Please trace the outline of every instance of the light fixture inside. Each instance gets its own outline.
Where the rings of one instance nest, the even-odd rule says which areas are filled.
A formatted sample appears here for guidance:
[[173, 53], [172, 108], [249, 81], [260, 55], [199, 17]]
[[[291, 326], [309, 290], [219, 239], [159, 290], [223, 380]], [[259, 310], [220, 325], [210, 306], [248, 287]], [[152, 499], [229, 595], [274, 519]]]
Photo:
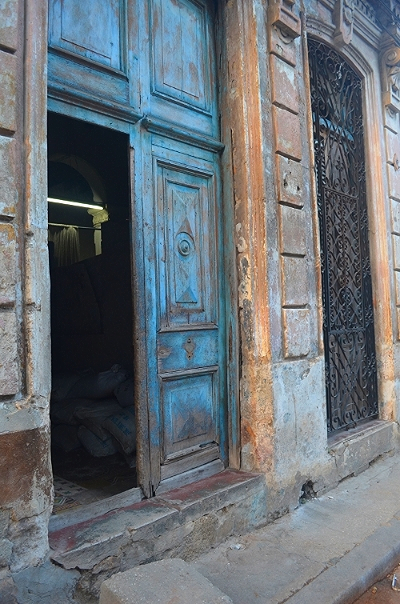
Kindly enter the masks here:
[[101, 205], [97, 204], [85, 203], [85, 202], [69, 200], [60, 199], [58, 198], [48, 197], [47, 200], [48, 202], [78, 207], [91, 209], [95, 209], [102, 210], [103, 208]]

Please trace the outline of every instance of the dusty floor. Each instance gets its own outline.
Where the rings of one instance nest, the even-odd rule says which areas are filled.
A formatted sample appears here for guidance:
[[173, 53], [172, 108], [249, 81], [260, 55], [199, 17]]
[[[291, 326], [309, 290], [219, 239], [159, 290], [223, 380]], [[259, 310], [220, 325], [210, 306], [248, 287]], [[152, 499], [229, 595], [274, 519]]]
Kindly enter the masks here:
[[[400, 563], [396, 568], [383, 579], [377, 583], [358, 599], [353, 604], [400, 604]], [[392, 590], [392, 582], [394, 573], [397, 578], [397, 583], [395, 586], [399, 591]]]
[[54, 478], [55, 496], [53, 513], [59, 513], [66, 509], [99, 500], [120, 493], [137, 486], [136, 468], [128, 465], [120, 453], [111, 456], [99, 458], [93, 457], [82, 448], [65, 455], [60, 451], [53, 449], [52, 459]]

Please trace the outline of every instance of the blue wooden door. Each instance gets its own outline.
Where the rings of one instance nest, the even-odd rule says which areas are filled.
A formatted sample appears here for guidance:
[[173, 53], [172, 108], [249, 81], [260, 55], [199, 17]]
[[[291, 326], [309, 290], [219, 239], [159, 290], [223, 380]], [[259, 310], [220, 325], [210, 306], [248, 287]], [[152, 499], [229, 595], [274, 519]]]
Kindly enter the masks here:
[[153, 489], [179, 484], [178, 474], [187, 481], [222, 469], [226, 458], [226, 403], [225, 344], [219, 163], [218, 120], [216, 96], [213, 16], [207, 2], [192, 0], [152, 0], [148, 23], [150, 66], [146, 102], [146, 117], [133, 134], [132, 147], [141, 149], [140, 159], [136, 156], [136, 185], [143, 204], [141, 209], [144, 228], [144, 265], [146, 277], [146, 343], [148, 359], [148, 398], [151, 469]]
[[190, 480], [222, 469], [227, 457], [226, 432], [226, 374], [221, 222], [222, 218], [219, 169], [220, 151], [214, 39], [215, 23], [212, 0], [95, 0], [86, 4], [78, 0], [49, 0], [49, 102], [53, 110], [129, 133], [131, 145], [132, 203], [132, 257], [135, 331], [133, 341], [136, 386], [135, 399], [138, 421], [138, 473], [140, 482], [147, 495], [179, 483], [178, 475]]

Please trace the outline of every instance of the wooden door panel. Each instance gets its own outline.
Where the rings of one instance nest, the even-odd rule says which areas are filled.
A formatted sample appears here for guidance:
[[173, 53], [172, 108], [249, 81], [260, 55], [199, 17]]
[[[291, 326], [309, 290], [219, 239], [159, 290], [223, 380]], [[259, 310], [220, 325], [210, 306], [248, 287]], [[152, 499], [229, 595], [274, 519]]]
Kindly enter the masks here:
[[[49, 33], [48, 82], [49, 98], [68, 103], [74, 109], [75, 115], [81, 119], [80, 108], [132, 122], [139, 120], [139, 94], [137, 70], [137, 59], [132, 54], [132, 45], [137, 42], [137, 31], [128, 20], [126, 0], [94, 0], [90, 3], [77, 0], [49, 0]], [[131, 59], [128, 66], [127, 55], [131, 51]]]
[[[149, 104], [151, 115], [182, 125], [190, 123], [189, 129], [201, 131], [210, 135], [215, 135], [217, 127], [216, 118], [215, 81], [214, 50], [212, 46], [212, 27], [207, 0], [148, 0], [150, 21], [149, 28], [151, 35], [150, 70], [151, 75]], [[192, 116], [188, 123], [188, 114]]]
[[217, 438], [216, 413], [217, 383], [217, 368], [213, 367], [214, 371], [207, 373], [202, 370], [185, 377], [181, 375], [174, 379], [171, 375], [162, 380], [162, 386], [164, 437], [164, 461], [168, 460], [172, 453], [175, 458], [177, 453], [182, 454], [193, 447], [215, 442]]
[[205, 471], [220, 471], [227, 457], [226, 430], [226, 341], [221, 264], [222, 248], [221, 239], [219, 179], [219, 127], [216, 91], [213, 0], [95, 0], [86, 3], [81, 0], [49, 0], [49, 98], [79, 119], [112, 118], [129, 127], [132, 158], [133, 283], [135, 300], [135, 363], [138, 410], [138, 477], [147, 495], [153, 494], [161, 481], [206, 464], [213, 466]]
[[[91, 64], [78, 62], [72, 55], [64, 56], [54, 53], [50, 50], [48, 58], [49, 88], [51, 92], [55, 89], [66, 92], [68, 96], [73, 96], [76, 92], [81, 97], [97, 100], [98, 104], [108, 104], [110, 113], [113, 114], [119, 106], [124, 107], [129, 111], [129, 90], [128, 83], [124, 75], [108, 73], [97, 69], [93, 69]], [[82, 99], [82, 104], [85, 104], [84, 99]], [[62, 92], [62, 98], [66, 94]]]
[[120, 22], [124, 11], [123, 0], [92, 0], [88, 3], [81, 0], [54, 0], [50, 5], [50, 44], [104, 65], [120, 70], [122, 69], [121, 56]]
[[207, 33], [207, 18], [205, 6], [200, 3], [190, 0], [152, 0], [152, 26], [153, 38], [152, 71], [153, 75], [152, 94], [210, 113], [210, 76]]
[[218, 349], [219, 345], [218, 338], [219, 338], [218, 331], [216, 328], [207, 330], [203, 329], [199, 329], [188, 331], [173, 332], [169, 331], [159, 333], [157, 350], [158, 370], [160, 373], [169, 372], [180, 369], [189, 370], [204, 365], [209, 366], [218, 364]]
[[215, 261], [216, 255], [214, 229], [214, 213], [213, 174], [203, 174], [190, 171], [190, 159], [187, 166], [166, 164], [157, 160], [158, 234], [159, 250], [160, 294], [160, 319], [162, 328], [203, 323], [216, 323], [216, 314], [217, 308], [215, 296], [216, 287], [215, 278]]

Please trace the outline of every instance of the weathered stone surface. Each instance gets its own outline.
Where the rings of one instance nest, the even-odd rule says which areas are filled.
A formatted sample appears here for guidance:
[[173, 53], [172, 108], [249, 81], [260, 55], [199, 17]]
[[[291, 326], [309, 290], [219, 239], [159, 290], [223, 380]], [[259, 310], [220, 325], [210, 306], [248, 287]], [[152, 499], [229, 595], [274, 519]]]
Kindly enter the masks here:
[[[286, 516], [267, 526], [239, 539], [231, 539], [194, 561], [191, 565], [232, 598], [235, 604], [252, 604], [260, 601], [275, 604], [279, 602], [302, 604], [330, 604], [342, 602], [352, 602], [357, 595], [351, 588], [357, 584], [360, 589], [358, 595], [368, 587], [366, 582], [378, 560], [384, 561], [390, 552], [393, 563], [390, 569], [398, 563], [400, 549], [400, 535], [398, 487], [400, 476], [399, 460], [397, 456], [378, 461], [364, 473], [343, 483], [326, 495], [312, 499]], [[386, 575], [385, 567], [381, 565], [380, 572]], [[374, 551], [375, 540], [378, 547]], [[324, 575], [328, 578], [325, 584]]]
[[400, 234], [400, 202], [397, 201], [392, 199], [390, 201], [391, 208], [392, 226], [392, 232], [396, 234]]
[[284, 354], [285, 358], [306, 356], [310, 350], [310, 326], [309, 309], [284, 309], [283, 312], [284, 338]]
[[280, 206], [280, 215], [281, 253], [288, 254], [303, 255], [306, 253], [305, 230], [305, 213], [300, 209], [284, 206]]
[[20, 385], [20, 359], [18, 355], [18, 341], [17, 322], [15, 312], [11, 311], [0, 312], [0, 348], [1, 352], [0, 365], [0, 395], [14, 395], [19, 391]]
[[42, 398], [44, 405], [49, 403], [51, 373], [49, 369], [51, 365], [50, 326], [50, 286], [47, 244], [47, 229], [37, 228], [32, 228], [30, 236], [26, 238], [25, 253], [25, 303], [29, 310], [25, 315], [25, 333], [30, 345], [27, 351], [26, 383], [28, 392], [33, 393]]
[[308, 294], [307, 263], [306, 258], [296, 257], [282, 257], [282, 270], [283, 292], [282, 301], [284, 306], [298, 306], [305, 305], [308, 300]]
[[15, 51], [17, 47], [17, 40], [18, 32], [17, 30], [19, 9], [19, 0], [2, 0], [0, 7], [0, 45]]
[[[276, 437], [274, 454], [276, 458], [275, 474], [276, 488], [282, 491], [273, 502], [271, 493], [268, 501], [270, 512], [286, 508], [291, 509], [298, 504], [299, 491], [308, 474], [314, 471], [314, 467], [329, 461], [326, 452], [326, 422], [325, 391], [323, 379], [325, 362], [323, 357], [309, 359], [299, 359], [275, 364], [273, 372], [274, 382], [274, 393], [277, 402], [275, 408], [274, 424]], [[279, 484], [286, 484], [285, 489], [280, 489]]]
[[6, 567], [9, 566], [12, 552], [13, 545], [11, 541], [7, 539], [1, 539], [0, 542], [0, 568]]
[[6, 433], [0, 434], [0, 473], [1, 477], [0, 502], [0, 507], [13, 507], [14, 519], [21, 514], [19, 507], [28, 506], [32, 514], [40, 514], [47, 508], [51, 490], [51, 479], [48, 448], [49, 442], [49, 434], [41, 428], [32, 430], [14, 433]]
[[[29, 511], [25, 510], [26, 517], [21, 519], [17, 517], [11, 519], [8, 535], [13, 544], [13, 548], [10, 563], [10, 569], [13, 574], [27, 568], [37, 566], [42, 564], [48, 553], [48, 536], [47, 529], [49, 516], [52, 508], [48, 505], [47, 509], [43, 513], [36, 515], [28, 516]], [[41, 495], [39, 489], [35, 489], [32, 499], [37, 495]], [[37, 507], [33, 501], [33, 508]]]
[[394, 271], [395, 284], [396, 298], [396, 305], [400, 306], [400, 273], [397, 269], [396, 271]]
[[392, 236], [393, 248], [393, 253], [394, 269], [396, 270], [400, 270], [400, 235], [395, 234]]
[[18, 601], [22, 603], [37, 604], [70, 604], [76, 601], [73, 596], [76, 585], [80, 575], [78, 571], [67, 571], [50, 563], [47, 559], [45, 563], [37, 567], [31, 567], [14, 574], [13, 575]]
[[278, 56], [286, 61], [293, 66], [296, 65], [297, 60], [298, 40], [289, 41], [287, 37], [283, 38], [281, 31], [278, 27], [273, 26], [269, 28], [268, 34], [269, 36], [268, 44], [270, 52]]
[[11, 575], [8, 570], [0, 571], [0, 602], [3, 604], [18, 604], [16, 597], [16, 589]]
[[335, 457], [335, 461], [338, 474], [340, 480], [352, 474], [356, 475], [368, 467], [370, 461], [374, 460], [379, 456], [394, 449], [395, 445], [395, 436], [392, 422], [381, 422], [377, 421], [358, 434], [351, 434], [349, 438], [344, 438], [339, 435], [336, 442], [330, 442], [330, 446], [329, 453]]
[[15, 210], [18, 198], [18, 189], [16, 180], [17, 176], [16, 171], [17, 162], [16, 151], [16, 141], [11, 138], [0, 136], [0, 215], [8, 217], [13, 217], [15, 214]]
[[242, 534], [265, 523], [267, 506], [265, 480], [263, 476], [227, 470], [218, 475], [164, 494], [154, 499], [111, 511], [103, 516], [50, 533], [51, 558], [66, 569], [78, 568], [83, 572], [78, 589], [87, 594], [96, 595], [100, 582], [118, 570], [124, 570], [165, 557], [179, 557], [190, 560], [233, 534]]
[[177, 604], [203, 604], [208, 601], [214, 604], [229, 604], [233, 601], [213, 585], [203, 576], [179, 558], [151, 563], [123, 573], [119, 573], [103, 583], [101, 589], [100, 604], [166, 604], [170, 602]]
[[391, 129], [385, 128], [386, 140], [386, 145], [387, 161], [392, 164], [396, 164], [396, 158], [399, 163], [400, 161], [400, 143], [398, 134], [393, 132]]
[[395, 170], [394, 166], [388, 165], [389, 181], [389, 191], [390, 197], [399, 201], [400, 201], [400, 170]]
[[400, 130], [400, 119], [399, 114], [394, 112], [387, 109], [386, 109], [384, 113], [385, 122], [385, 126], [393, 132], [397, 134]]
[[292, 160], [282, 156], [278, 155], [276, 157], [277, 178], [278, 188], [278, 201], [284, 203], [293, 205], [300, 208], [304, 206], [304, 197], [303, 174], [304, 169], [301, 163]]
[[296, 79], [296, 73], [294, 67], [290, 65], [276, 56], [272, 55], [271, 60], [272, 88], [272, 102], [276, 105], [282, 108], [285, 108], [297, 114], [299, 110], [298, 87]]
[[400, 340], [400, 308], [398, 307], [396, 308], [397, 324], [397, 340]]
[[14, 227], [9, 224], [0, 224], [0, 306], [12, 304], [15, 302], [16, 268], [16, 245]]
[[17, 78], [17, 60], [16, 56], [0, 51], [0, 128], [11, 131], [15, 131], [17, 122], [16, 113]]
[[2, 509], [0, 509], [0, 539], [4, 539], [7, 535], [8, 528], [9, 524], [10, 514], [10, 510]]
[[299, 117], [288, 111], [275, 106], [273, 107], [274, 113], [275, 145], [276, 152], [289, 158], [300, 160], [302, 156], [302, 150]]

